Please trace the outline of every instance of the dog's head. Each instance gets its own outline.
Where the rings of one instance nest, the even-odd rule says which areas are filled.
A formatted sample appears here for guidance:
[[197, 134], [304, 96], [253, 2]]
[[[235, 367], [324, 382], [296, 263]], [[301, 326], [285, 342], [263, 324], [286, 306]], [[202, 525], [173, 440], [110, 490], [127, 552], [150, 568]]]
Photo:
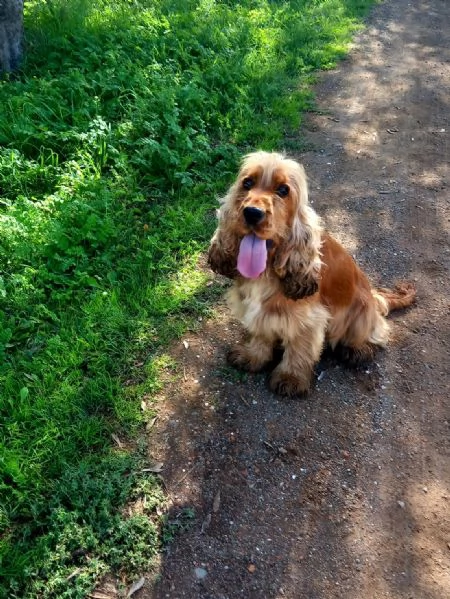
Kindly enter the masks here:
[[213, 270], [232, 278], [240, 275], [247, 278], [256, 278], [270, 269], [282, 281], [285, 294], [296, 299], [314, 293], [317, 289], [317, 280], [320, 268], [320, 242], [321, 230], [318, 217], [308, 205], [308, 193], [306, 176], [303, 168], [300, 164], [277, 153], [255, 152], [244, 158], [237, 178], [222, 201], [219, 213], [219, 226], [211, 243], [208, 259]]

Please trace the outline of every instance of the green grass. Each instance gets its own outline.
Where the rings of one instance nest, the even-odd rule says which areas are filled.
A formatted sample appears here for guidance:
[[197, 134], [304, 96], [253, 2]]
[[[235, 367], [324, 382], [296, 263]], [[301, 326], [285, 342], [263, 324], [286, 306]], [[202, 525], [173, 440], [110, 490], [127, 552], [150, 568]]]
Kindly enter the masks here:
[[[155, 510], [164, 499], [156, 478], [142, 472], [146, 453], [139, 436], [145, 421], [155, 415], [152, 399], [167, 376], [174, 376], [174, 366], [163, 354], [166, 345], [208, 311], [217, 289], [205, 286], [207, 276], [197, 265], [213, 230], [216, 197], [227, 188], [242, 153], [253, 148], [278, 149], [294, 137], [304, 111], [314, 107], [310, 86], [315, 69], [331, 68], [341, 56], [372, 0], [244, 0], [240, 1], [140, 0], [36, 0], [25, 7], [26, 60], [20, 73], [0, 80], [0, 597], [84, 597], [107, 571], [129, 578], [148, 569], [162, 542], [180, 526], [165, 527]], [[130, 517], [122, 507], [145, 496], [146, 511]], [[115, 445], [112, 434], [126, 442], [125, 448]], [[145, 398], [149, 409], [141, 411], [141, 399]]]

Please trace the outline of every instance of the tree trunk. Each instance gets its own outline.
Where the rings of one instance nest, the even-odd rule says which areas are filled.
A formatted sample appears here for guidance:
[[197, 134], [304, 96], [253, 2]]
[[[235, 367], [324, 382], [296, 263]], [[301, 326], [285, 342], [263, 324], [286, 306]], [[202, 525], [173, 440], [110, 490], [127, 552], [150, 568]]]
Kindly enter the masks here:
[[9, 72], [15, 69], [19, 66], [22, 54], [23, 20], [23, 0], [0, 0], [0, 72]]

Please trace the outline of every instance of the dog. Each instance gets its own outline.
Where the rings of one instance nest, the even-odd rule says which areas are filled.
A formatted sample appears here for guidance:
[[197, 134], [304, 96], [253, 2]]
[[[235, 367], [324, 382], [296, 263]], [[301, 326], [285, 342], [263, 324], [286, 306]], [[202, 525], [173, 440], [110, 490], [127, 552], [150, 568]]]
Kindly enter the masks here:
[[375, 350], [386, 345], [390, 328], [385, 318], [391, 310], [408, 307], [414, 302], [416, 293], [413, 285], [405, 282], [392, 289], [373, 289], [366, 276], [343, 247], [323, 229], [320, 218], [308, 203], [307, 179], [302, 165], [282, 154], [260, 151], [245, 155], [236, 180], [220, 203], [217, 228], [211, 241], [208, 253], [208, 262], [213, 271], [232, 279], [234, 283], [227, 295], [228, 303], [234, 316], [241, 321], [248, 333], [246, 340], [228, 353], [229, 364], [250, 372], [261, 371], [272, 362], [275, 348], [282, 346], [282, 358], [271, 374], [270, 387], [277, 394], [293, 397], [305, 395], [310, 388], [315, 365], [319, 360], [326, 343], [354, 366], [365, 364], [373, 358]]

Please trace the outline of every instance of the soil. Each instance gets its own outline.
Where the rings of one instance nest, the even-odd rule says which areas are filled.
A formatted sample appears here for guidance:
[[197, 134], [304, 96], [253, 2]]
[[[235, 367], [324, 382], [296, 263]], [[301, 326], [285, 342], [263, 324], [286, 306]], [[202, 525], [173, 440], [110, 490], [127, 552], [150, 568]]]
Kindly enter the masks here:
[[[336, 70], [322, 74], [316, 88], [320, 112], [309, 115], [299, 134], [311, 148], [297, 156], [309, 174], [312, 205], [324, 218], [327, 229], [347, 247], [375, 284], [391, 285], [402, 278], [415, 281], [419, 295], [415, 307], [392, 315], [392, 343], [367, 370], [351, 371], [325, 357], [319, 365], [313, 389], [307, 400], [285, 400], [270, 393], [265, 375], [245, 375], [226, 366], [226, 349], [238, 342], [243, 331], [221, 303], [217, 308], [217, 316], [180, 340], [171, 350], [180, 374], [160, 398], [160, 417], [150, 433], [151, 460], [163, 463], [162, 477], [168, 494], [170, 518], [175, 527], [182, 529], [192, 508], [196, 517], [177, 535], [164, 554], [156, 580], [148, 581], [134, 596], [143, 599], [382, 599], [442, 599], [450, 596], [450, 542], [449, 277], [450, 255], [449, 234], [450, 30], [450, 3], [446, 0], [392, 0], [376, 7], [349, 55]], [[227, 285], [224, 279], [210, 275], [214, 285]]]

